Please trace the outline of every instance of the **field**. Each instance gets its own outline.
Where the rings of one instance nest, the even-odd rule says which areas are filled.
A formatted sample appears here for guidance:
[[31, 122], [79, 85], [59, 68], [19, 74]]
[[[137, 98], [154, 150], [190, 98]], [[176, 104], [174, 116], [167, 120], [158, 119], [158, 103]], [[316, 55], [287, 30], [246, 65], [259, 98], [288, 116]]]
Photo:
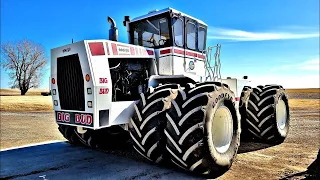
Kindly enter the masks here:
[[[27, 92], [26, 96], [21, 96], [19, 89], [0, 89], [0, 111], [6, 111], [17, 112], [22, 111], [33, 112], [31, 111], [40, 112], [51, 112], [53, 108], [52, 105], [52, 96], [41, 96], [41, 92], [47, 92], [49, 89], [32, 89]], [[320, 89], [314, 88], [310, 88], [308, 89], [287, 89], [286, 91], [289, 97], [289, 102], [291, 109], [296, 110], [306, 109], [311, 109], [316, 110], [320, 105]]]
[[[290, 132], [285, 142], [277, 146], [269, 147], [259, 144], [254, 144], [242, 143], [236, 160], [229, 171], [218, 178], [220, 179], [278, 179], [282, 178], [295, 179], [301, 179], [311, 174], [307, 169], [309, 165], [315, 161], [320, 145], [320, 89], [287, 89], [289, 100], [291, 120]], [[54, 121], [54, 115], [52, 111], [51, 96], [40, 96], [39, 93], [47, 90], [34, 90], [25, 96], [19, 96], [19, 90], [0, 90], [1, 106], [0, 108], [1, 112], [1, 150], [14, 147], [54, 140], [64, 141], [65, 140], [58, 131], [56, 123]], [[139, 160], [138, 155], [128, 144], [124, 149], [107, 151], [107, 153], [115, 154]]]
[[[18, 89], [0, 89], [0, 96], [20, 96], [20, 90]], [[30, 89], [26, 94], [26, 96], [40, 96], [41, 94], [41, 92], [47, 92], [50, 90], [46, 89]]]

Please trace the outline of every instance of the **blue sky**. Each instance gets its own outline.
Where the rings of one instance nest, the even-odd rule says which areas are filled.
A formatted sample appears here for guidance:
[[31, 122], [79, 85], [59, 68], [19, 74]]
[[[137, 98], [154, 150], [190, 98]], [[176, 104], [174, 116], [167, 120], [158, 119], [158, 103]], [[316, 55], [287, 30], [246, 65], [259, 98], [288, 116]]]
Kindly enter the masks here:
[[[132, 18], [145, 14], [151, 10], [171, 7], [202, 20], [209, 25], [208, 34], [208, 45], [222, 44], [221, 57], [223, 78], [229, 76], [240, 78], [244, 75], [248, 75], [253, 85], [274, 83], [282, 85], [286, 88], [319, 87], [319, 0], [272, 0], [264, 1], [260, 0], [230, 1], [217, 0], [195, 1], [178, 0], [172, 1], [165, 0], [154, 2], [145, 0], [137, 1], [97, 1], [71, 0], [67, 1], [61, 0], [50, 1], [36, 0], [29, 1], [17, 0], [1, 0], [1, 43], [8, 41], [20, 40], [26, 38], [41, 44], [45, 47], [49, 61], [50, 59], [50, 49], [70, 43], [72, 38], [76, 41], [87, 39], [107, 39], [109, 26], [106, 19], [108, 15], [114, 18], [119, 29], [119, 41], [127, 42], [126, 28], [122, 26], [123, 16], [128, 15]], [[5, 71], [1, 68], [1, 88], [8, 88], [8, 77]], [[42, 88], [48, 88], [49, 66], [43, 80]]]

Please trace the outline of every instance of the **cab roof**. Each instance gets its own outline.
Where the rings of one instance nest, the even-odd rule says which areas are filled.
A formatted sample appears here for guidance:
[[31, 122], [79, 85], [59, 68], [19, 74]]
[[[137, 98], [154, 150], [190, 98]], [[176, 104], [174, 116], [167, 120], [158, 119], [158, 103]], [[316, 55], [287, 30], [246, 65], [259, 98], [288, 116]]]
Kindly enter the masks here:
[[148, 18], [154, 16], [170, 11], [174, 12], [175, 13], [181, 13], [181, 15], [195, 20], [199, 23], [206, 26], [208, 25], [202, 21], [198, 19], [183, 13], [179, 11], [169, 7], [161, 10], [159, 10], [153, 11], [145, 15], [140, 16], [135, 18], [130, 21], [133, 22]]

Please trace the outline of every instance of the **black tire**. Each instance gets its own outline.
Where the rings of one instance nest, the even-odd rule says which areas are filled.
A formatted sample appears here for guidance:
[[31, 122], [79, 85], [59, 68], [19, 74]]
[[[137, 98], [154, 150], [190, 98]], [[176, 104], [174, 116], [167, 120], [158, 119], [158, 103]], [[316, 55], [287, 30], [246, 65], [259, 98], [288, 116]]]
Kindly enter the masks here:
[[96, 148], [97, 146], [96, 138], [93, 138], [94, 134], [94, 131], [92, 130], [87, 130], [85, 133], [81, 134], [77, 132], [77, 128], [73, 126], [63, 125], [59, 124], [58, 130], [59, 128], [59, 130], [66, 139], [67, 139], [70, 144], [77, 145], [84, 145], [92, 148]]
[[76, 127], [74, 127], [74, 133], [77, 137], [80, 143], [85, 146], [94, 149], [99, 147], [99, 140], [103, 137], [97, 136], [97, 131], [99, 130], [86, 129], [86, 132], [84, 133], [78, 133]]
[[249, 86], [244, 86], [244, 87], [241, 93], [239, 104], [239, 110], [241, 117], [241, 130], [242, 128], [241, 137], [241, 142], [247, 142], [253, 140], [249, 137], [251, 137], [247, 130], [249, 127], [248, 128], [248, 123], [243, 123], [243, 121], [246, 121], [246, 111], [248, 107], [248, 102], [250, 95], [251, 91], [252, 93], [252, 88]]
[[126, 145], [130, 137], [129, 138], [129, 133], [121, 127], [117, 125], [97, 130], [95, 130], [95, 138], [97, 138], [97, 143], [99, 148], [104, 149], [112, 148], [116, 147], [117, 148], [122, 147]]
[[[264, 86], [257, 86], [251, 90], [245, 111], [241, 110], [243, 119], [242, 121], [243, 133], [244, 138], [253, 141], [265, 143], [276, 144], [282, 143], [285, 139], [289, 131], [290, 115], [289, 109], [288, 98], [286, 93], [283, 87], [278, 85], [268, 85]], [[278, 110], [278, 114], [276, 106], [282, 106], [282, 113]], [[278, 116], [282, 115], [282, 118], [278, 117], [278, 119], [282, 119], [281, 123], [277, 123], [277, 114]]]
[[75, 131], [76, 128], [72, 126], [58, 124], [58, 129], [63, 136], [67, 139], [70, 144], [77, 145], [81, 144]]
[[[203, 174], [207, 177], [215, 177], [222, 174], [228, 170], [235, 159], [240, 142], [240, 122], [237, 117], [235, 106], [234, 107], [235, 99], [234, 94], [225, 86], [217, 86], [215, 82], [207, 83], [199, 83], [195, 85], [190, 84], [183, 90], [178, 91], [178, 94], [175, 100], [172, 100], [172, 105], [166, 116], [168, 120], [165, 132], [167, 139], [167, 144], [166, 148], [170, 156], [170, 160], [176, 165], [184, 169]], [[229, 110], [232, 124], [232, 134], [230, 140], [230, 145], [225, 152], [219, 152], [215, 146], [213, 140], [213, 134], [212, 130], [213, 116], [222, 105], [223, 105]]]
[[164, 133], [164, 129], [166, 126], [166, 122], [165, 113], [166, 109], [170, 108], [171, 99], [175, 97], [177, 93], [173, 90], [179, 88], [179, 86], [174, 84], [165, 84], [154, 89], [150, 87], [147, 92], [140, 95], [141, 97], [139, 101], [134, 105], [135, 110], [134, 114], [130, 120], [129, 125], [129, 129], [130, 135], [133, 141], [133, 146], [136, 151], [141, 155], [147, 159], [152, 162], [159, 163], [164, 159], [165, 153], [164, 155], [165, 149], [166, 139]]
[[[124, 130], [119, 126], [114, 126], [97, 130], [87, 129], [85, 133], [78, 133], [76, 127], [72, 126], [64, 125], [59, 125], [58, 129], [62, 134], [69, 142], [70, 144], [77, 145], [83, 145], [87, 147], [94, 148], [100, 148], [105, 149], [105, 148], [118, 146], [124, 144], [128, 141], [129, 137], [128, 132]], [[116, 133], [112, 133], [111, 130], [114, 132], [118, 132]]]
[[92, 148], [98, 148], [98, 142], [99, 136], [95, 135], [97, 134], [96, 131], [89, 129], [87, 129], [85, 133], [79, 133], [77, 132], [77, 128], [73, 126], [63, 125], [59, 125], [59, 130], [63, 135], [69, 142], [70, 143], [74, 145], [83, 145]]

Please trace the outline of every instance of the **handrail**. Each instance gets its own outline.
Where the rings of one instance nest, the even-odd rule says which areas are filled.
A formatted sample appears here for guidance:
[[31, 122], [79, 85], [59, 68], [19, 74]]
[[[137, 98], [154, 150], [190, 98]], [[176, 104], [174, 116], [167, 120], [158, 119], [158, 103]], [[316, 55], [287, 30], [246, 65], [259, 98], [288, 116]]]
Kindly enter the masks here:
[[[220, 54], [221, 46], [222, 45], [218, 44], [215, 46], [210, 46], [204, 51], [202, 52], [203, 56], [205, 52], [205, 67], [206, 71], [205, 76], [206, 76], [205, 81], [212, 81], [216, 81], [221, 80], [221, 73], [220, 68], [221, 70]], [[213, 63], [212, 52], [215, 47], [216, 51], [215, 49], [214, 60], [214, 64], [212, 67], [211, 64]]]

